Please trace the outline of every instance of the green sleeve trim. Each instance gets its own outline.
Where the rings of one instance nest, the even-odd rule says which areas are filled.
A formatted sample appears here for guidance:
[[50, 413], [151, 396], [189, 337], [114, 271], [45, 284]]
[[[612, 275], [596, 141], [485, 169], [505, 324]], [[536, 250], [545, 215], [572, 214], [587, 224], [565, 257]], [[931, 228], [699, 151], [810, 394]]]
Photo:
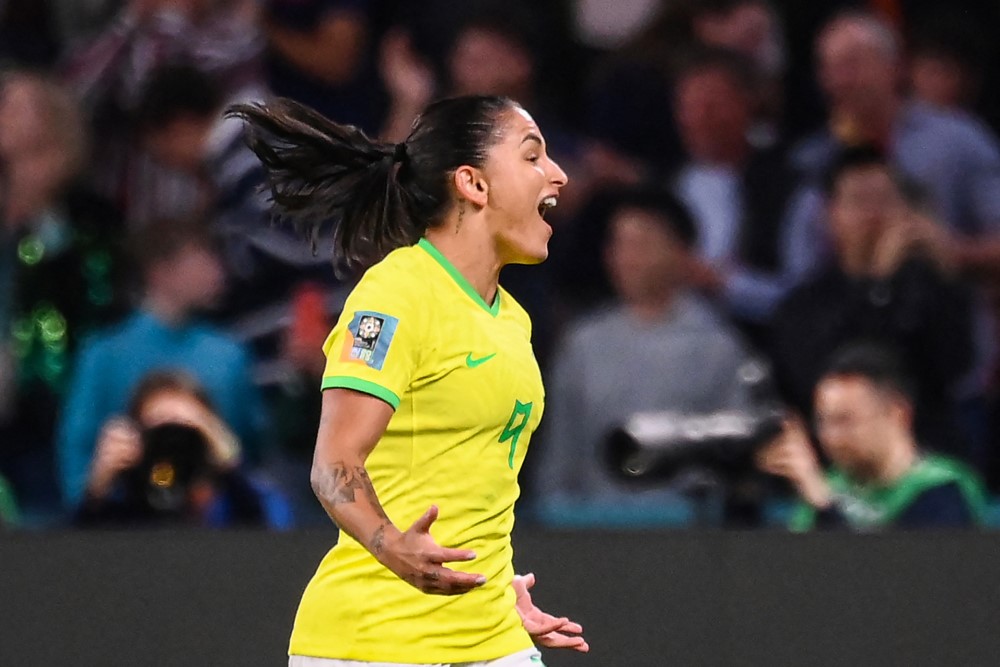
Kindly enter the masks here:
[[371, 395], [384, 401], [390, 405], [394, 410], [399, 408], [400, 398], [392, 391], [382, 386], [370, 381], [348, 376], [332, 376], [323, 378], [322, 389], [339, 388], [344, 388], [357, 391]]

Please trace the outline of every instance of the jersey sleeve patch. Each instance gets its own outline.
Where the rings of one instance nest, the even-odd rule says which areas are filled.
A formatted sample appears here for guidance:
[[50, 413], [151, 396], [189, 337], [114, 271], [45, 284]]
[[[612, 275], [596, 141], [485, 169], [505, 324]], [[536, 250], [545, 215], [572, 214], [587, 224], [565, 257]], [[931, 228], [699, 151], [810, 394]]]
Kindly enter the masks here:
[[356, 311], [347, 329], [340, 361], [361, 363], [375, 370], [382, 370], [385, 360], [398, 325], [398, 318], [372, 311]]

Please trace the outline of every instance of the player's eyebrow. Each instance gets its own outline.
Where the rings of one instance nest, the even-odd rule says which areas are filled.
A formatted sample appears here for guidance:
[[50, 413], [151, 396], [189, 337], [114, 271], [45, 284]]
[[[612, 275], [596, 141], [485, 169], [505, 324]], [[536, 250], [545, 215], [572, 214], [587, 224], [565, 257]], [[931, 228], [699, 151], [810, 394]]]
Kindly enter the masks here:
[[541, 147], [543, 144], [541, 137], [533, 133], [529, 132], [522, 140], [522, 144], [529, 141], [533, 141], [539, 144]]

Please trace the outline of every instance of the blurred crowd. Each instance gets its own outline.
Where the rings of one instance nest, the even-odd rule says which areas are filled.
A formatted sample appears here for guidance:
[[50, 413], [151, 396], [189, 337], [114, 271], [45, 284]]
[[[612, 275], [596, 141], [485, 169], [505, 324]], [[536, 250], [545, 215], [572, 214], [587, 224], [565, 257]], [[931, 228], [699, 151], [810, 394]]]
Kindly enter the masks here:
[[[571, 183], [554, 212], [550, 260], [538, 267], [508, 267], [500, 279], [533, 316], [535, 348], [547, 382], [547, 413], [522, 475], [523, 518], [553, 525], [822, 525], [872, 526], [893, 519], [988, 523], [990, 499], [1000, 488], [1000, 54], [990, 40], [1000, 29], [1000, 7], [988, 0], [561, 0], [545, 3], [508, 0], [0, 0], [0, 523], [34, 528], [182, 524], [283, 528], [327, 523], [307, 484], [325, 362], [320, 348], [356, 277], [336, 277], [331, 267], [330, 226], [314, 240], [271, 222], [261, 167], [244, 145], [240, 123], [224, 115], [231, 103], [290, 97], [386, 141], [402, 141], [420, 109], [436, 97], [476, 93], [509, 95], [533, 114]], [[646, 474], [621, 462], [608, 435], [645, 415], [661, 426], [632, 439], [646, 458]], [[717, 424], [724, 416], [775, 428], [717, 436], [677, 424]], [[830, 509], [830, 494], [853, 501]]]

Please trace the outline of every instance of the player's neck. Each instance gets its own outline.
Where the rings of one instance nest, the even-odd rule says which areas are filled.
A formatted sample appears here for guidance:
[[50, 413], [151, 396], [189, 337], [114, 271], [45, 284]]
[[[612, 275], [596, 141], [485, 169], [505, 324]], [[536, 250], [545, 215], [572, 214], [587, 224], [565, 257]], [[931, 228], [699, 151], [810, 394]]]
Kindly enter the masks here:
[[502, 265], [492, 238], [485, 234], [477, 233], [474, 225], [447, 224], [427, 230], [425, 235], [428, 241], [446, 258], [487, 304], [493, 304], [498, 290], [499, 273]]

